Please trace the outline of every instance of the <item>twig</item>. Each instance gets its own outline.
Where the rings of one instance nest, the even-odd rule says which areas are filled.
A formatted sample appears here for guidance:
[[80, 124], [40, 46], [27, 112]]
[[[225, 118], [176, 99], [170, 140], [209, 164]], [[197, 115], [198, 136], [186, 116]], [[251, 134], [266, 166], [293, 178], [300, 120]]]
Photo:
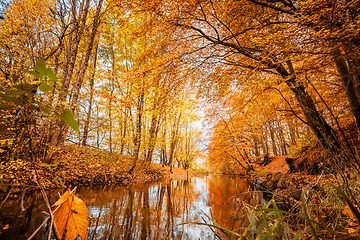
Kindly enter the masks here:
[[1, 209], [3, 205], [6, 201], [10, 195], [12, 191], [13, 187], [9, 190], [9, 192], [5, 198], [2, 202], [0, 206], [0, 210]]
[[[50, 204], [49, 203], [48, 198], [44, 189], [39, 180], [36, 166], [35, 159], [34, 155], [32, 151], [30, 151], [30, 155], [34, 166], [35, 174], [33, 172], [34, 176], [34, 179], [39, 188], [41, 193], [43, 197], [44, 202], [47, 210], [50, 216], [51, 222], [49, 230], [48, 239], [50, 240], [51, 238], [52, 229], [54, 229], [55, 237], [60, 240], [61, 238], [61, 236], [60, 236], [57, 228], [53, 221], [53, 217], [54, 218], [52, 213]], [[31, 143], [33, 142], [30, 142], [31, 146], [32, 145]], [[32, 147], [31, 149], [33, 149]]]
[[26, 240], [31, 240], [42, 227], [50, 218], [50, 216], [35, 230], [34, 233]]
[[21, 204], [20, 205], [21, 211], [25, 211], [24, 204], [23, 205], [25, 193], [28, 188], [25, 188], [23, 191], [21, 199]]

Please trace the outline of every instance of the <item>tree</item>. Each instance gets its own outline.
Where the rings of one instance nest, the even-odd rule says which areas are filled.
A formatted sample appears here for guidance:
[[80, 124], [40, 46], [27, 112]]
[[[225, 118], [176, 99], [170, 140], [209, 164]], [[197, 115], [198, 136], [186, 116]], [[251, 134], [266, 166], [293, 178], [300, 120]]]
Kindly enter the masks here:
[[[304, 46], [299, 43], [303, 40], [311, 40], [311, 36], [307, 33], [306, 29], [297, 28], [294, 15], [296, 9], [291, 2], [279, 1], [280, 8], [275, 6], [278, 2], [273, 4], [260, 1], [247, 1], [228, 1], [222, 2], [204, 1], [195, 3], [182, 1], [181, 7], [173, 7], [165, 1], [150, 6], [147, 10], [154, 11], [165, 21], [182, 30], [186, 35], [179, 40], [193, 41], [193, 49], [186, 52], [194, 53], [196, 59], [201, 59], [209, 65], [214, 65], [218, 63], [233, 66], [232, 71], [248, 70], [250, 74], [256, 71], [260, 71], [267, 74], [276, 75], [272, 79], [277, 82], [283, 82], [288, 86], [302, 110], [308, 124], [323, 147], [331, 151], [336, 155], [340, 152], [341, 145], [334, 131], [319, 111], [313, 98], [306, 89], [306, 82], [304, 81], [302, 69], [296, 70], [293, 61], [297, 56], [296, 52], [300, 51], [306, 57], [309, 45]], [[188, 57], [188, 62], [195, 59]], [[211, 72], [220, 73], [217, 69]]]
[[[72, 0], [70, 7], [70, 20], [68, 28], [69, 33], [65, 39], [67, 41], [65, 46], [61, 41], [61, 47], [59, 43], [59, 49], [64, 48], [66, 55], [65, 54], [66, 63], [63, 70], [62, 83], [61, 91], [66, 92], [69, 90], [70, 84], [74, 76], [76, 76], [75, 83], [72, 89], [72, 93], [70, 106], [70, 110], [74, 112], [79, 96], [80, 90], [82, 86], [90, 58], [90, 55], [93, 49], [95, 40], [101, 20], [101, 14], [103, 1], [99, 0], [97, 3], [95, 13], [92, 20], [90, 34], [89, 38], [85, 39], [85, 52], [83, 60], [78, 70], [75, 75], [75, 65], [78, 57], [78, 53], [81, 40], [84, 40], [84, 33], [87, 22], [90, 9], [90, 0], [82, 0], [79, 10], [76, 6], [77, 4], [76, 0]], [[50, 161], [54, 152], [54, 147], [59, 147], [63, 145], [66, 135], [68, 131], [68, 127], [61, 122], [56, 121], [54, 126], [50, 126], [50, 136], [49, 144], [50, 148], [45, 161]], [[67, 95], [61, 92], [58, 97], [58, 103], [59, 107], [66, 102]], [[67, 29], [67, 26], [63, 26], [64, 35]], [[65, 16], [61, 16], [63, 21], [65, 21]]]

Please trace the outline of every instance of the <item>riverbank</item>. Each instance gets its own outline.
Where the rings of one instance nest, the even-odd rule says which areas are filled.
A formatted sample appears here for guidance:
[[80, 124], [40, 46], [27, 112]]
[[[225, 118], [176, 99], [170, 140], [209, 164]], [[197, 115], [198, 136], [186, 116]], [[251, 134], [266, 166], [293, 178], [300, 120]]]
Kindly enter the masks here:
[[[279, 156], [272, 158], [268, 165], [254, 164], [254, 170], [251, 174], [252, 181], [257, 190], [263, 192], [264, 199], [267, 201], [271, 200], [276, 202], [276, 208], [272, 203], [261, 202], [267, 207], [259, 206], [252, 206], [259, 219], [265, 218], [268, 219], [266, 223], [261, 223], [265, 227], [260, 231], [265, 234], [269, 234], [266, 229], [273, 226], [277, 226], [273, 231], [278, 233], [282, 233], [286, 232], [297, 236], [301, 239], [315, 238], [322, 239], [329, 239], [329, 235], [333, 239], [360, 239], [360, 223], [359, 204], [360, 189], [359, 172], [354, 168], [343, 165], [341, 169], [331, 169], [326, 165], [332, 160], [325, 155], [311, 153], [322, 151], [315, 147], [306, 152], [295, 159]], [[302, 171], [298, 171], [299, 166], [305, 163], [306, 165]], [[280, 213], [277, 208], [285, 211]], [[270, 219], [269, 215], [276, 216]], [[285, 238], [284, 234], [281, 238]], [[321, 160], [313, 159], [317, 158]]]
[[127, 185], [139, 182], [156, 181], [166, 177], [173, 178], [183, 178], [202, 175], [202, 173], [173, 167], [172, 172], [169, 167], [158, 164], [148, 163], [138, 160], [137, 165], [133, 174], [127, 173], [134, 163], [134, 158], [130, 157], [86, 147], [79, 147], [75, 145], [69, 145], [56, 155], [56, 159], [50, 164], [43, 163], [40, 158], [36, 160], [36, 171], [33, 163], [23, 161], [19, 159], [18, 160], [0, 164], [0, 172], [4, 180], [1, 186], [18, 185], [30, 185], [34, 184], [34, 177], [36, 174], [44, 188], [54, 188], [74, 186], [101, 185]]
[[289, 205], [300, 204], [302, 190], [309, 185], [315, 185], [320, 183], [330, 183], [332, 184], [339, 183], [339, 179], [336, 179], [335, 175], [325, 171], [314, 174], [312, 174], [306, 171], [294, 172], [291, 171], [291, 166], [287, 163], [291, 163], [295, 160], [288, 156], [277, 156], [272, 158], [268, 164], [264, 166], [258, 164], [254, 165], [255, 171], [250, 177], [255, 187], [260, 190], [268, 192], [270, 195], [275, 196], [279, 199], [283, 199]]

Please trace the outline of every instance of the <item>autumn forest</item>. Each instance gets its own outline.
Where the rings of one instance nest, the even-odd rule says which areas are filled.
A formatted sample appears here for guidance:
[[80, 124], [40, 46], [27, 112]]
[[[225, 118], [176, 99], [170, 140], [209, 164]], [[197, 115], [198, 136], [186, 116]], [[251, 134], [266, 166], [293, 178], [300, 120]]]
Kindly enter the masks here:
[[[202, 172], [247, 176], [258, 181], [265, 177], [267, 183], [279, 178], [276, 174], [300, 173], [311, 177], [301, 182], [313, 183], [313, 176], [328, 174], [344, 182], [342, 193], [357, 205], [355, 188], [347, 179], [359, 180], [360, 70], [360, 0], [354, 0], [146, 0], [11, 0], [0, 0], [0, 180], [5, 201], [10, 188], [34, 184], [40, 189], [93, 184], [126, 184], [138, 176], [152, 179], [166, 175], [198, 174]], [[308, 235], [315, 236], [324, 230], [310, 225]], [[360, 220], [360, 213], [350, 203], [352, 218]], [[279, 172], [270, 169], [278, 167], [277, 160], [284, 162]], [[297, 200], [286, 185], [290, 199], [300, 201], [304, 196]], [[298, 182], [294, 186], [300, 191], [306, 187]], [[268, 191], [278, 191], [265, 184]], [[335, 230], [334, 237], [342, 235]]]

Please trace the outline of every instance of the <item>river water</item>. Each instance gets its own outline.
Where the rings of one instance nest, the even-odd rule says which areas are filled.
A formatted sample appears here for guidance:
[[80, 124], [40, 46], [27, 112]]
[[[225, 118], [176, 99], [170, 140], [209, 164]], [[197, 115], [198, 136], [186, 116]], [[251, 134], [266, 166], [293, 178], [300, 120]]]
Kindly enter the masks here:
[[[240, 228], [249, 226], [245, 215], [244, 203], [254, 205], [258, 203], [261, 196], [255, 193], [247, 193], [251, 187], [245, 178], [231, 177], [215, 175], [201, 177], [194, 177], [187, 179], [166, 179], [162, 182], [133, 184], [128, 186], [104, 186], [82, 187], [77, 189], [76, 195], [84, 201], [88, 208], [90, 222], [87, 236], [87, 240], [107, 239], [214, 239], [214, 232], [210, 227], [194, 224], [194, 222], [210, 222], [211, 212], [214, 217], [215, 222], [221, 226], [236, 232], [241, 232]], [[21, 227], [17, 226], [19, 220], [15, 221], [13, 217], [3, 217], [6, 213], [2, 211], [1, 216], [1, 222], [0, 239], [27, 239], [29, 232], [22, 227], [23, 234], [19, 235]], [[219, 237], [226, 239], [224, 235], [217, 232]], [[41, 223], [42, 219], [35, 221], [35, 225]], [[6, 226], [5, 220], [13, 222]], [[40, 207], [35, 207], [34, 210], [39, 211]], [[41, 202], [41, 197], [37, 200]]]

